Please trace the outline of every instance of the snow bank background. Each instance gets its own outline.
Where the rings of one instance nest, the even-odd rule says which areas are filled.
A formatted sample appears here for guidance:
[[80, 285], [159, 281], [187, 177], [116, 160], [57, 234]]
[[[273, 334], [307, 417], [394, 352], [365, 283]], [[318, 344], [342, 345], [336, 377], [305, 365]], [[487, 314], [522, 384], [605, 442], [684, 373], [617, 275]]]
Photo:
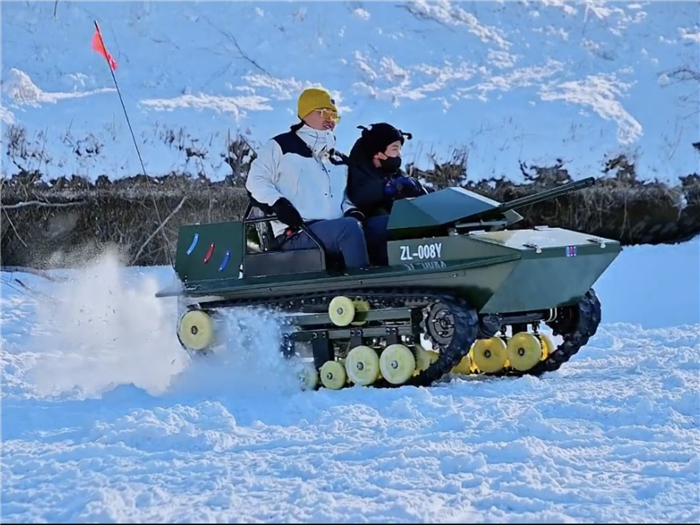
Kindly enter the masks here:
[[341, 521], [450, 522], [481, 521], [697, 522], [700, 517], [700, 338], [700, 238], [684, 245], [627, 248], [596, 285], [603, 307], [603, 324], [588, 346], [559, 371], [539, 378], [503, 379], [454, 378], [435, 387], [303, 392], [295, 384], [297, 370], [287, 367], [275, 351], [281, 323], [260, 310], [231, 313], [227, 351], [211, 362], [189, 362], [176, 341], [174, 325], [177, 306], [173, 299], [155, 300], [154, 291], [171, 283], [170, 268], [124, 268], [110, 252], [91, 261], [85, 269], [51, 272], [54, 282], [32, 274], [2, 272], [2, 521], [53, 521]]
[[700, 55], [700, 5], [696, 2], [515, 1], [457, 2], [416, 0], [405, 2], [58, 2], [2, 2], [2, 128], [21, 131], [14, 157], [2, 156], [2, 174], [18, 171], [13, 159], [29, 171], [37, 169], [48, 178], [79, 175], [92, 179], [104, 174], [113, 178], [138, 174], [141, 169], [107, 63], [90, 48], [95, 19], [100, 25], [108, 48], [118, 63], [116, 75], [149, 175], [186, 171], [218, 180], [232, 171], [222, 158], [229, 137], [240, 133], [255, 146], [296, 122], [296, 98], [304, 87], [320, 84], [332, 91], [344, 117], [337, 129], [339, 147], [348, 153], [359, 132], [355, 126], [386, 120], [414, 134], [405, 155], [422, 167], [432, 167], [431, 154], [446, 160], [454, 147], [468, 148], [470, 177], [479, 179], [503, 175], [516, 181], [521, 175], [518, 162], [552, 166], [560, 158], [577, 178], [599, 172], [605, 160], [623, 154], [636, 159], [639, 176], [670, 181], [697, 170], [698, 152], [690, 145], [698, 140], [696, 81], [681, 81], [683, 68], [697, 72]]

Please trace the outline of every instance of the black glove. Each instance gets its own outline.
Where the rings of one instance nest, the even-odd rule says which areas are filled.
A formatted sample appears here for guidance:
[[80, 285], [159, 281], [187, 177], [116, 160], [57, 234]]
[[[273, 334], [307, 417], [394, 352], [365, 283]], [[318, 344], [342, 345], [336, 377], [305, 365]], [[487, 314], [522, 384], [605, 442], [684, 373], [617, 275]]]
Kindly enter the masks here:
[[353, 218], [362, 224], [363, 224], [366, 217], [365, 216], [361, 211], [356, 208], [353, 208], [345, 212], [344, 216]]
[[285, 198], [280, 198], [271, 206], [280, 221], [293, 228], [298, 228], [302, 226], [304, 222], [301, 216], [295, 207]]

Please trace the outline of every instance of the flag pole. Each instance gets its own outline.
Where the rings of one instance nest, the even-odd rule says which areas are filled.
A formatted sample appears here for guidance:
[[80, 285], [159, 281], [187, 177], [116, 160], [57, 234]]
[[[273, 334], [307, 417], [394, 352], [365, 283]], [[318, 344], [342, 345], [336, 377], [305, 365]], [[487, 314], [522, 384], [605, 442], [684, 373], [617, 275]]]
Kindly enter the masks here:
[[[139, 148], [137, 144], [133, 130], [114, 72], [117, 66], [115, 61], [107, 51], [99, 26], [96, 20], [94, 22], [96, 32], [95, 36], [99, 39], [96, 46], [95, 38], [93, 36], [93, 49], [99, 53], [105, 58], [118, 94], [132, 138], [142, 169], [144, 177], [148, 177]], [[155, 197], [151, 194], [156, 213], [166, 245], [166, 252], [170, 265], [173, 265], [168, 239], [165, 233]]]
[[106, 51], [99, 26], [96, 20], [94, 24], [102, 47], [105, 51], [106, 56], [105, 57], [109, 66], [109, 70], [113, 79], [125, 116], [132, 138], [142, 169], [144, 176], [148, 176], [147, 175], [140, 151], [137, 144], [133, 130], [118, 84], [116, 77], [114, 73], [114, 68], [116, 68], [116, 64], [109, 54]]

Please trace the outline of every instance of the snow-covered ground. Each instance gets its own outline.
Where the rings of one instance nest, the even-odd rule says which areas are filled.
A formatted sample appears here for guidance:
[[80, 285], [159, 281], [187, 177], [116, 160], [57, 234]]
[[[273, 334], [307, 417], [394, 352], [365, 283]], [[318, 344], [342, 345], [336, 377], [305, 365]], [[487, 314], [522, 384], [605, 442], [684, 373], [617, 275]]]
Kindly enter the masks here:
[[[30, 273], [2, 272], [0, 329], [2, 338], [0, 520], [25, 522], [166, 521], [176, 522], [371, 521], [699, 522], [700, 514], [700, 239], [682, 245], [626, 248], [595, 286], [603, 305], [603, 324], [588, 346], [559, 371], [539, 378], [505, 379], [455, 378], [427, 389], [300, 391], [294, 370], [277, 355], [278, 321], [261, 310], [231, 313], [227, 351], [213, 359], [190, 363], [174, 336], [176, 304], [153, 296], [174, 278], [170, 268], [124, 268], [108, 253], [82, 270], [54, 271], [50, 279]], [[698, 168], [695, 85], [676, 81], [674, 69], [697, 66], [700, 53], [700, 3], [572, 1], [416, 2], [2, 2], [2, 81], [0, 118], [4, 143], [0, 177], [24, 168], [40, 170], [47, 178], [69, 175], [122, 177], [141, 172], [108, 67], [89, 46], [96, 19], [119, 66], [116, 74], [149, 175], [186, 170], [218, 179], [231, 171], [221, 158], [229, 136], [241, 132], [255, 145], [293, 124], [296, 96], [306, 86], [320, 84], [333, 91], [344, 117], [337, 131], [340, 149], [348, 151], [359, 132], [355, 126], [385, 119], [415, 134], [404, 156], [430, 166], [429, 152], [443, 159], [455, 146], [468, 148], [470, 177], [520, 176], [518, 161], [551, 165], [560, 157], [576, 178], [600, 172], [603, 160], [624, 152], [637, 160], [640, 177], [672, 180]], [[188, 147], [206, 151], [205, 158], [185, 156]]]
[[228, 352], [206, 362], [188, 363], [173, 334], [175, 304], [152, 296], [173, 279], [170, 268], [121, 268], [114, 257], [104, 256], [86, 269], [52, 272], [55, 282], [27, 273], [2, 273], [2, 462], [1, 517], [3, 522], [169, 521], [174, 522], [358, 522], [381, 521], [404, 522], [699, 522], [700, 516], [700, 239], [679, 246], [627, 247], [596, 286], [603, 305], [603, 324], [588, 346], [559, 371], [539, 378], [501, 379], [456, 378], [433, 387], [378, 390], [357, 387], [338, 391], [301, 391], [276, 352], [276, 321], [263, 312], [243, 311], [232, 316]]

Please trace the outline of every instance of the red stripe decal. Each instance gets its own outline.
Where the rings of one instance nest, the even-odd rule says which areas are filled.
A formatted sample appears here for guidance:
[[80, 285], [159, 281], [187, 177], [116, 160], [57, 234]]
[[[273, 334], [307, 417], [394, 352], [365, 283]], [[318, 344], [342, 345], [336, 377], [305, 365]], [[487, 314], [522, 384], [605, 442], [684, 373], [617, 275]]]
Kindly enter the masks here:
[[210, 260], [213, 254], [215, 243], [212, 242], [210, 245], [208, 250], [203, 261], [205, 265]]

